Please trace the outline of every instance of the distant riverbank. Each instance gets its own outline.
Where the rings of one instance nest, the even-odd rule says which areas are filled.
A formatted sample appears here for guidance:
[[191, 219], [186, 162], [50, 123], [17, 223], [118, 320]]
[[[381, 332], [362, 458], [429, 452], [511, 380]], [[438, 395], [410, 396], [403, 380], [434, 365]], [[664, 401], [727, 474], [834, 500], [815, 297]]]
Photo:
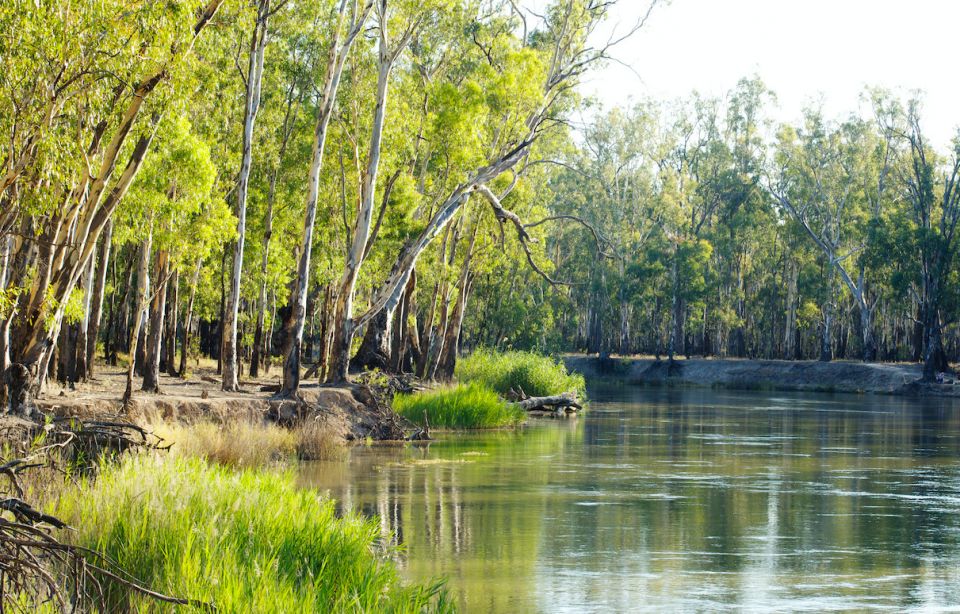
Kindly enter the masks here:
[[908, 363], [868, 363], [849, 361], [836, 361], [832, 362], [734, 359], [680, 359], [671, 364], [668, 360], [645, 357], [609, 357], [602, 360], [595, 356], [567, 355], [563, 359], [568, 369], [582, 374], [586, 377], [614, 377], [631, 384], [644, 385], [678, 385], [753, 390], [773, 390], [894, 394], [933, 396], [960, 396], [960, 384], [923, 384], [919, 382], [921, 374], [921, 365]]

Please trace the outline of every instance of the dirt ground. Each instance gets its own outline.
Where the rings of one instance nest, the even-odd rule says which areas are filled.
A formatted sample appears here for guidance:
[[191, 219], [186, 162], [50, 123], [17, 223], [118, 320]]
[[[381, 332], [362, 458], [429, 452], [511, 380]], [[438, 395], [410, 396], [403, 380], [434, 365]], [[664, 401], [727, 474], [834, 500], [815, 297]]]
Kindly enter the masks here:
[[638, 385], [680, 385], [748, 389], [790, 390], [942, 396], [960, 396], [960, 383], [949, 376], [945, 384], [920, 384], [921, 366], [913, 363], [866, 363], [854, 361], [832, 361], [834, 362], [695, 358], [675, 361], [673, 368], [667, 360], [657, 360], [651, 357], [629, 357], [613, 356], [602, 361], [595, 356], [569, 355], [563, 358], [568, 368], [590, 377], [615, 377]]
[[346, 440], [391, 438], [382, 436], [393, 425], [394, 415], [377, 402], [367, 387], [352, 384], [340, 386], [320, 386], [315, 380], [301, 383], [301, 396], [304, 403], [297, 407], [272, 398], [279, 386], [279, 370], [258, 379], [241, 378], [239, 393], [222, 392], [219, 378], [212, 367], [198, 366], [184, 379], [162, 374], [160, 378], [161, 394], [139, 391], [140, 378], [134, 379], [134, 395], [126, 411], [122, 403], [126, 374], [125, 368], [98, 364], [94, 380], [65, 387], [54, 381], [48, 383], [48, 388], [36, 401], [38, 408], [56, 416], [72, 416], [89, 419], [94, 418], [117, 417], [140, 422], [159, 418], [188, 424], [203, 421], [223, 422], [236, 419], [259, 420], [281, 416], [291, 417], [291, 412], [309, 413], [309, 418], [319, 421], [334, 434]]

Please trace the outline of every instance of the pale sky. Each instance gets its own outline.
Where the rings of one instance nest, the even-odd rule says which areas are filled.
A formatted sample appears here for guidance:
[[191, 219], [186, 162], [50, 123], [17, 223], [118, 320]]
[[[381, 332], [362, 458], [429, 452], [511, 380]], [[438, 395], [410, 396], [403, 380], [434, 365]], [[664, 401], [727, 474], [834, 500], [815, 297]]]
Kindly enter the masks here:
[[[867, 84], [893, 89], [905, 96], [914, 88], [924, 91], [923, 126], [932, 142], [945, 147], [960, 122], [960, 79], [957, 74], [960, 45], [960, 1], [946, 0], [674, 0], [656, 8], [646, 27], [616, 49], [615, 56], [634, 70], [613, 64], [588, 78], [582, 92], [596, 96], [608, 107], [647, 97], [666, 99], [684, 97], [694, 89], [705, 95], [722, 96], [743, 76], [758, 75], [777, 95], [779, 107], [770, 114], [778, 121], [797, 121], [805, 104], [822, 99], [826, 115], [840, 119], [861, 108], [860, 95]], [[607, 27], [629, 28], [648, 5], [647, 0], [620, 0]]]

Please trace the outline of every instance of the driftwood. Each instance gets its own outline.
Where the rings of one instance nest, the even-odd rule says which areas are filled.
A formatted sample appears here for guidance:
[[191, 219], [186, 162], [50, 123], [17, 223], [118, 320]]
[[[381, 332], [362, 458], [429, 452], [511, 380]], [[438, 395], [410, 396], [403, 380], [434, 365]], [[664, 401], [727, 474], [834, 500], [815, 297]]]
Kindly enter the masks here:
[[556, 395], [540, 397], [530, 397], [521, 389], [517, 391], [511, 390], [509, 397], [522, 409], [526, 411], [547, 411], [572, 413], [577, 411], [582, 410], [582, 406], [578, 401], [576, 393], [571, 391]]

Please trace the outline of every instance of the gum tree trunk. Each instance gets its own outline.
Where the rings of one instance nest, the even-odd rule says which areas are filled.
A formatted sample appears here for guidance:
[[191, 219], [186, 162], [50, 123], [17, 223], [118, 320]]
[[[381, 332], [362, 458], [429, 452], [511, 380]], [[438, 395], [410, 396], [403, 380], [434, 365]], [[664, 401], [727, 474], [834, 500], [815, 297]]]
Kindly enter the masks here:
[[788, 360], [792, 360], [796, 358], [796, 324], [799, 266], [795, 261], [789, 260], [788, 267], [787, 282], [788, 286], [787, 291], [786, 320], [784, 332], [784, 344], [783, 357]]
[[379, 58], [375, 108], [366, 167], [361, 186], [360, 209], [358, 213], [352, 243], [347, 255], [344, 271], [337, 293], [337, 300], [334, 307], [335, 318], [329, 368], [325, 380], [332, 383], [347, 381], [351, 348], [357, 324], [353, 319], [353, 305], [356, 282], [368, 248], [374, 210], [376, 186], [380, 160], [382, 139], [391, 70], [399, 52], [409, 40], [408, 36], [397, 49], [390, 50], [388, 44], [386, 5], [384, 1], [381, 11], [379, 28]]
[[181, 347], [180, 360], [177, 375], [181, 378], [186, 377], [186, 366], [190, 344], [190, 336], [192, 324], [193, 309], [199, 277], [203, 261], [199, 260], [196, 263], [191, 283], [189, 298], [187, 303], [183, 328], [183, 339]]
[[292, 311], [285, 324], [284, 334], [286, 350], [284, 358], [282, 384], [280, 395], [287, 397], [296, 395], [299, 389], [300, 375], [300, 348], [302, 343], [306, 312], [306, 304], [312, 244], [319, 189], [319, 180], [327, 132], [340, 82], [345, 61], [356, 37], [361, 30], [372, 7], [370, 2], [355, 10], [348, 23], [347, 16], [347, 2], [341, 2], [327, 65], [326, 78], [318, 110], [313, 142], [303, 232], [297, 271], [289, 303]]
[[234, 249], [230, 291], [226, 305], [223, 327], [223, 371], [222, 390], [235, 392], [238, 388], [237, 339], [237, 324], [245, 237], [246, 209], [249, 178], [252, 162], [252, 143], [254, 126], [260, 103], [261, 82], [267, 37], [267, 25], [269, 13], [269, 0], [260, 0], [249, 53], [242, 149], [242, 157], [237, 190], [237, 238]]
[[823, 309], [823, 318], [820, 342], [820, 353], [819, 360], [822, 362], [829, 362], [833, 360], [832, 337], [832, 332], [834, 317], [834, 311], [833, 268], [832, 262], [827, 264], [827, 295], [824, 302]]
[[465, 254], [457, 286], [457, 294], [452, 316], [448, 320], [444, 336], [443, 347], [438, 362], [437, 372], [440, 378], [449, 379], [453, 377], [459, 348], [460, 335], [465, 314], [466, 305], [469, 295], [471, 283], [470, 267], [481, 221], [478, 215], [468, 247]]
[[179, 306], [179, 270], [174, 270], [169, 282], [169, 296], [167, 302], [167, 314], [165, 319], [164, 348], [164, 368], [168, 375], [173, 376], [178, 376], [179, 374], [176, 368], [176, 344], [178, 324]]
[[103, 306], [107, 275], [110, 262], [113, 223], [110, 219], [105, 227], [101, 242], [98, 265], [92, 301], [93, 310], [90, 318], [87, 344], [85, 349], [86, 353], [86, 373], [85, 380], [94, 377], [94, 360], [96, 345], [103, 313]]
[[94, 290], [94, 279], [96, 271], [96, 263], [95, 258], [91, 257], [87, 270], [84, 276], [84, 315], [77, 327], [75, 351], [75, 364], [73, 376], [73, 382], [86, 381], [88, 370], [87, 360], [88, 356], [89, 333], [93, 301], [92, 297]]
[[147, 334], [144, 358], [142, 390], [147, 392], [160, 393], [159, 380], [162, 339], [164, 334], [164, 319], [166, 307], [166, 284], [170, 266], [169, 259], [169, 253], [165, 250], [158, 251], [154, 275], [154, 285], [152, 289], [152, 297], [149, 315], [149, 328]]
[[142, 324], [142, 314], [146, 306], [147, 279], [152, 241], [152, 219], [150, 225], [151, 229], [146, 240], [141, 247], [140, 256], [137, 272], [137, 285], [135, 297], [130, 340], [128, 350], [129, 357], [125, 391], [123, 397], [124, 404], [128, 403], [132, 397], [132, 390], [135, 365], [135, 357], [137, 353], [139, 336]]

